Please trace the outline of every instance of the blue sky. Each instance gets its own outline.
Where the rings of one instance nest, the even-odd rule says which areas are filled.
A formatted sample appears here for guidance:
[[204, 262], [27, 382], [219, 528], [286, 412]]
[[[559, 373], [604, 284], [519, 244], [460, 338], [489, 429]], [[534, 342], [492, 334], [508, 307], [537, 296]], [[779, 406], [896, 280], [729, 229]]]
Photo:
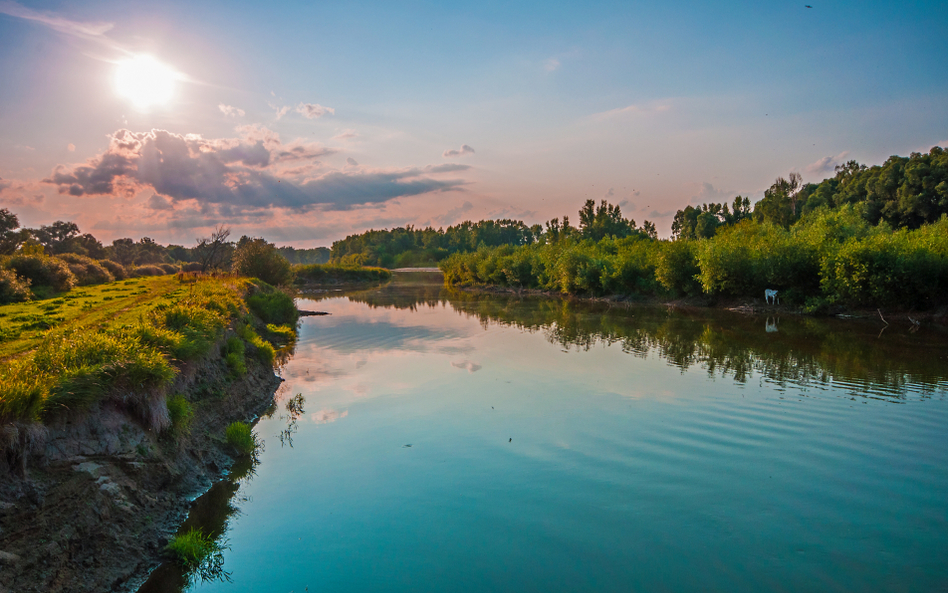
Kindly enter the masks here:
[[[833, 164], [851, 159], [869, 164], [948, 143], [948, 9], [944, 2], [910, 3], [804, 2], [630, 3], [303, 3], [168, 2], [146, 6], [118, 2], [42, 3], [0, 1], [0, 203], [31, 226], [68, 218], [105, 241], [124, 236], [187, 244], [218, 223], [281, 243], [315, 247], [360, 230], [407, 224], [440, 226], [483, 217], [514, 217], [533, 223], [576, 212], [586, 198], [609, 199], [640, 224], [649, 218], [667, 237], [673, 212], [692, 202], [729, 200], [739, 193], [757, 200], [776, 177], [798, 170], [810, 182], [832, 175]], [[143, 110], [116, 93], [115, 72], [122, 61], [148, 53], [178, 73], [171, 101]], [[119, 132], [133, 143], [119, 148]]]

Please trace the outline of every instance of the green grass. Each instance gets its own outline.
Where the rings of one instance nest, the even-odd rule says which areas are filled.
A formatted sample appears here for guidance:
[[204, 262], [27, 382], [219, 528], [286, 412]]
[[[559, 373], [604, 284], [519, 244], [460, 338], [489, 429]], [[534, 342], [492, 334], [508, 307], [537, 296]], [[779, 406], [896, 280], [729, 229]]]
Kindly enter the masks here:
[[199, 567], [211, 556], [222, 551], [222, 547], [213, 539], [198, 529], [192, 529], [183, 534], [176, 535], [165, 548], [165, 553], [187, 569], [194, 569]]
[[194, 411], [193, 407], [183, 395], [177, 394], [167, 398], [166, 403], [172, 425], [172, 429], [175, 433], [182, 434], [189, 432], [194, 415]]
[[[116, 283], [78, 289], [61, 299], [66, 307], [53, 301], [2, 306], [0, 321], [0, 347], [8, 356], [0, 368], [0, 421], [41, 421], [56, 411], [82, 409], [120, 389], [132, 392], [168, 386], [177, 373], [176, 361], [197, 359], [207, 353], [229, 323], [245, 314], [242, 296], [249, 286], [249, 281], [220, 278], [203, 278], [194, 283], [182, 284], [174, 277], [164, 276], [133, 281], [134, 295], [119, 297]], [[115, 300], [92, 303], [105, 292], [112, 292]], [[43, 318], [40, 311], [51, 304], [61, 308]], [[52, 330], [34, 329], [42, 319], [48, 320]], [[74, 301], [82, 306], [68, 307]], [[132, 296], [143, 291], [146, 295]]]
[[250, 425], [244, 422], [237, 421], [230, 424], [226, 429], [225, 436], [227, 443], [231, 446], [241, 455], [249, 455], [256, 451], [259, 445], [257, 437], [252, 433], [252, 429]]

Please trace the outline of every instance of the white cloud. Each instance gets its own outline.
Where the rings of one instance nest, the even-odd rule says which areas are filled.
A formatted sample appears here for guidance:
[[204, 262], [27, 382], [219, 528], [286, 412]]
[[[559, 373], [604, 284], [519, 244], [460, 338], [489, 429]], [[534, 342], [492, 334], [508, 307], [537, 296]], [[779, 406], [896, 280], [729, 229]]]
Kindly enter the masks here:
[[848, 155], [850, 151], [844, 151], [835, 156], [826, 156], [808, 165], [804, 169], [804, 171], [811, 174], [821, 174], [834, 171], [836, 166], [840, 165], [845, 163], [845, 159]]
[[561, 63], [558, 59], [554, 58], [550, 58], [544, 61], [544, 69], [548, 72], [552, 72], [560, 68]]
[[84, 22], [70, 20], [47, 11], [40, 12], [31, 9], [9, 0], [0, 0], [0, 13], [15, 17], [40, 23], [62, 33], [70, 35], [89, 38], [100, 37], [113, 28], [115, 24], [108, 22]]
[[218, 105], [219, 110], [227, 117], [235, 117], [239, 116], [242, 117], [246, 115], [245, 111], [236, 107], [228, 105], [222, 103]]
[[706, 182], [702, 182], [700, 191], [689, 200], [691, 204], [717, 203], [730, 200], [739, 193], [727, 190], [720, 190], [716, 188], [710, 183]]
[[451, 209], [441, 216], [435, 217], [435, 221], [442, 225], [450, 225], [459, 221], [460, 217], [474, 208], [473, 204], [469, 201], [466, 201], [461, 205]]
[[334, 114], [334, 109], [317, 104], [309, 104], [300, 102], [297, 106], [295, 110], [309, 119], [315, 119], [321, 117], [327, 113]]
[[348, 410], [339, 411], [331, 409], [323, 409], [310, 415], [312, 421], [317, 424], [324, 424], [331, 423], [348, 416]]
[[357, 137], [358, 135], [355, 130], [349, 129], [345, 129], [331, 138], [335, 140], [345, 140]]
[[74, 144], [70, 143], [66, 146], [68, 152], [74, 152], [76, 148]]
[[444, 151], [442, 156], [445, 158], [459, 157], [468, 154], [474, 154], [475, 152], [473, 148], [465, 144], [460, 147], [460, 149], [449, 149]]

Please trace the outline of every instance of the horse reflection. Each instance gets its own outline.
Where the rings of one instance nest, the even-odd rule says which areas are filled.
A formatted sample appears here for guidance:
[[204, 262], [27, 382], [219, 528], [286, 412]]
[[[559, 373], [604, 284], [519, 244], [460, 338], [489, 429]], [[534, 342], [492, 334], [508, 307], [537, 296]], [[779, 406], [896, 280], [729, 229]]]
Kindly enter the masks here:
[[777, 318], [767, 317], [765, 324], [765, 331], [768, 333], [773, 333], [778, 331], [777, 322]]

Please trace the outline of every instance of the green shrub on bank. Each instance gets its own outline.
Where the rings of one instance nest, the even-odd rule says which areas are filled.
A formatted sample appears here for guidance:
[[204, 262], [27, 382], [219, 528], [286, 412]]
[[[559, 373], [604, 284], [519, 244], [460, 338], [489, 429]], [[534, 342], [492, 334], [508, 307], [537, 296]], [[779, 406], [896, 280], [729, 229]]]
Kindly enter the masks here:
[[55, 292], [67, 292], [76, 285], [76, 278], [65, 262], [59, 259], [43, 255], [32, 255], [16, 254], [6, 258], [3, 267], [12, 270], [18, 277], [30, 280], [31, 286], [36, 287], [44, 286], [49, 287]]
[[307, 265], [293, 265], [292, 270], [297, 284], [341, 283], [382, 282], [391, 279], [391, 272], [387, 269], [376, 267], [362, 267], [358, 265], [318, 264], [309, 264]]
[[253, 313], [259, 317], [265, 323], [271, 323], [279, 325], [295, 325], [298, 319], [299, 314], [293, 299], [285, 293], [266, 287], [259, 292], [250, 296], [247, 300], [248, 305]]
[[290, 284], [293, 278], [290, 263], [273, 244], [259, 238], [253, 239], [241, 240], [234, 253], [232, 267], [233, 271], [242, 276], [256, 278], [275, 286]]
[[33, 295], [30, 289], [30, 280], [18, 277], [13, 271], [0, 268], [0, 304], [4, 304], [27, 301], [31, 299]]
[[698, 278], [700, 271], [697, 259], [697, 241], [682, 240], [663, 243], [659, 253], [655, 271], [656, 279], [662, 286], [673, 294], [691, 296], [700, 294], [702, 288]]
[[259, 361], [266, 365], [272, 365], [276, 357], [276, 353], [273, 345], [258, 335], [250, 325], [243, 325], [238, 330], [238, 335], [250, 345], [253, 353]]
[[244, 422], [238, 421], [230, 424], [226, 429], [225, 434], [226, 442], [232, 447], [241, 455], [249, 455], [256, 451], [259, 445], [257, 437], [253, 434], [251, 426]]
[[170, 397], [166, 400], [172, 430], [179, 434], [184, 434], [190, 431], [190, 427], [194, 416], [194, 408], [182, 394], [177, 394]]
[[111, 260], [99, 260], [98, 263], [108, 271], [113, 276], [115, 280], [123, 280], [128, 278], [128, 274], [124, 266]]

